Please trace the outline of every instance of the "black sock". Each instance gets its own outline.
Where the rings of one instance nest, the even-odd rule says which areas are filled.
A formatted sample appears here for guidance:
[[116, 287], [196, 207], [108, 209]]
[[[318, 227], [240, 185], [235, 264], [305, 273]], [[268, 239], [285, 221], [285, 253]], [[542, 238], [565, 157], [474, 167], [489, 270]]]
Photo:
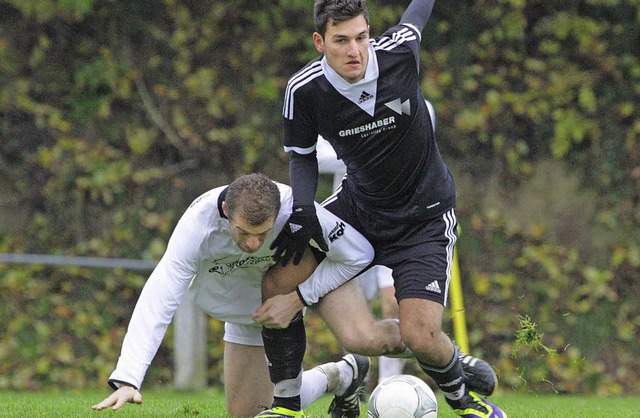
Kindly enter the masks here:
[[301, 411], [301, 399], [300, 395], [292, 397], [274, 397], [273, 407], [283, 407], [289, 409], [293, 411]]
[[465, 385], [466, 380], [462, 366], [458, 355], [458, 351], [454, 346], [454, 354], [452, 359], [445, 367], [436, 367], [419, 362], [419, 364], [423, 370], [433, 379], [448, 400], [455, 401], [460, 400], [465, 394], [467, 390]]
[[[286, 380], [298, 378], [302, 368], [302, 364], [306, 348], [306, 335], [302, 312], [298, 312], [287, 329], [279, 329], [263, 328], [262, 331], [265, 353], [269, 363], [269, 372], [271, 380], [274, 384]], [[284, 397], [274, 396], [273, 407], [283, 407], [295, 411], [301, 411], [301, 400], [300, 395], [289, 397]]]

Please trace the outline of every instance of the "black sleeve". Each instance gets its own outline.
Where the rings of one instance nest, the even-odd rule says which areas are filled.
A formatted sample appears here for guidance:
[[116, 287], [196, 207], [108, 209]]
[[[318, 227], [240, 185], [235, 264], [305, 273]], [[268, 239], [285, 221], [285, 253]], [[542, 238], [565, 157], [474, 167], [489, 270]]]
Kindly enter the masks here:
[[304, 155], [294, 152], [290, 152], [290, 178], [292, 190], [294, 206], [313, 205], [318, 182], [318, 165], [316, 152]]
[[424, 28], [431, 14], [435, 0], [413, 0], [407, 8], [401, 18], [400, 23], [409, 23], [414, 25], [421, 33]]

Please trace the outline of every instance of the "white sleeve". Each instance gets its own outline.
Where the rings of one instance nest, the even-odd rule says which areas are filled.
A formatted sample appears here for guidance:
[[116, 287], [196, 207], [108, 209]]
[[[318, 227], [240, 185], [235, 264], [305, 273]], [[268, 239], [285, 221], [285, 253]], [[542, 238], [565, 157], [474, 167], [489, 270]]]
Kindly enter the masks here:
[[374, 252], [373, 248], [367, 239], [349, 224], [334, 215], [326, 209], [316, 203], [316, 210], [329, 250], [326, 254], [326, 258], [321, 262], [309, 278], [298, 286], [299, 293], [305, 303], [309, 305], [317, 303], [319, 299], [334, 289], [350, 280], [373, 261]]
[[184, 253], [192, 252], [193, 247], [189, 248], [188, 241], [177, 239], [177, 227], [164, 255], [145, 284], [137, 302], [124, 338], [121, 352], [115, 371], [111, 374], [109, 381], [112, 386], [119, 387], [121, 382], [130, 384], [140, 389], [147, 370], [159, 347], [175, 312], [196, 271], [194, 263]]

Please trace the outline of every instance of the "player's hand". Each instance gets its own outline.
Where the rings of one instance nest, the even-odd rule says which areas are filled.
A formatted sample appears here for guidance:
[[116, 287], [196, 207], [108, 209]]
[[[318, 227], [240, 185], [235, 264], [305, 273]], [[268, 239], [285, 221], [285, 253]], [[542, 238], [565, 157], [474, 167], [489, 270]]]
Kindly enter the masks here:
[[280, 262], [285, 267], [292, 258], [294, 265], [298, 265], [310, 240], [314, 240], [321, 250], [327, 252], [328, 247], [324, 239], [323, 232], [319, 223], [314, 205], [293, 206], [293, 211], [282, 230], [270, 246], [270, 249], [275, 249], [274, 258], [276, 262]]
[[92, 409], [99, 411], [110, 407], [114, 410], [118, 410], [127, 403], [143, 404], [142, 396], [140, 392], [132, 386], [122, 385], [122, 386], [101, 402], [92, 406]]
[[260, 324], [267, 328], [283, 329], [288, 327], [291, 321], [294, 317], [304, 306], [296, 291], [287, 294], [274, 296], [268, 299], [252, 314], [252, 318], [255, 322]]

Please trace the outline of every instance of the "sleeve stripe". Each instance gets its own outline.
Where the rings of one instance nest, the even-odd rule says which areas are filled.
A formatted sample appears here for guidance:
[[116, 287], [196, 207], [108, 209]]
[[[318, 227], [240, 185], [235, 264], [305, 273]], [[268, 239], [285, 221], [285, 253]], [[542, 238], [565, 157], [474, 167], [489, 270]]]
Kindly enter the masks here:
[[410, 23], [403, 23], [403, 25], [411, 29], [418, 38], [420, 42], [421, 40], [421, 33], [418, 28], [414, 25]]
[[393, 49], [398, 46], [406, 42], [415, 41], [419, 37], [415, 34], [418, 33], [414, 25], [406, 24], [404, 25], [408, 27], [403, 28], [398, 31], [393, 33], [391, 37], [386, 36], [379, 38], [376, 44], [374, 44], [374, 48], [388, 51]]
[[287, 119], [293, 119], [294, 94], [297, 89], [319, 76], [323, 73], [320, 60], [319, 60], [293, 76], [287, 84], [284, 101], [283, 116]]
[[312, 153], [315, 149], [316, 148], [316, 144], [313, 145], [305, 148], [297, 147], [289, 147], [285, 146], [284, 149], [285, 152], [294, 152], [298, 154], [305, 155]]

